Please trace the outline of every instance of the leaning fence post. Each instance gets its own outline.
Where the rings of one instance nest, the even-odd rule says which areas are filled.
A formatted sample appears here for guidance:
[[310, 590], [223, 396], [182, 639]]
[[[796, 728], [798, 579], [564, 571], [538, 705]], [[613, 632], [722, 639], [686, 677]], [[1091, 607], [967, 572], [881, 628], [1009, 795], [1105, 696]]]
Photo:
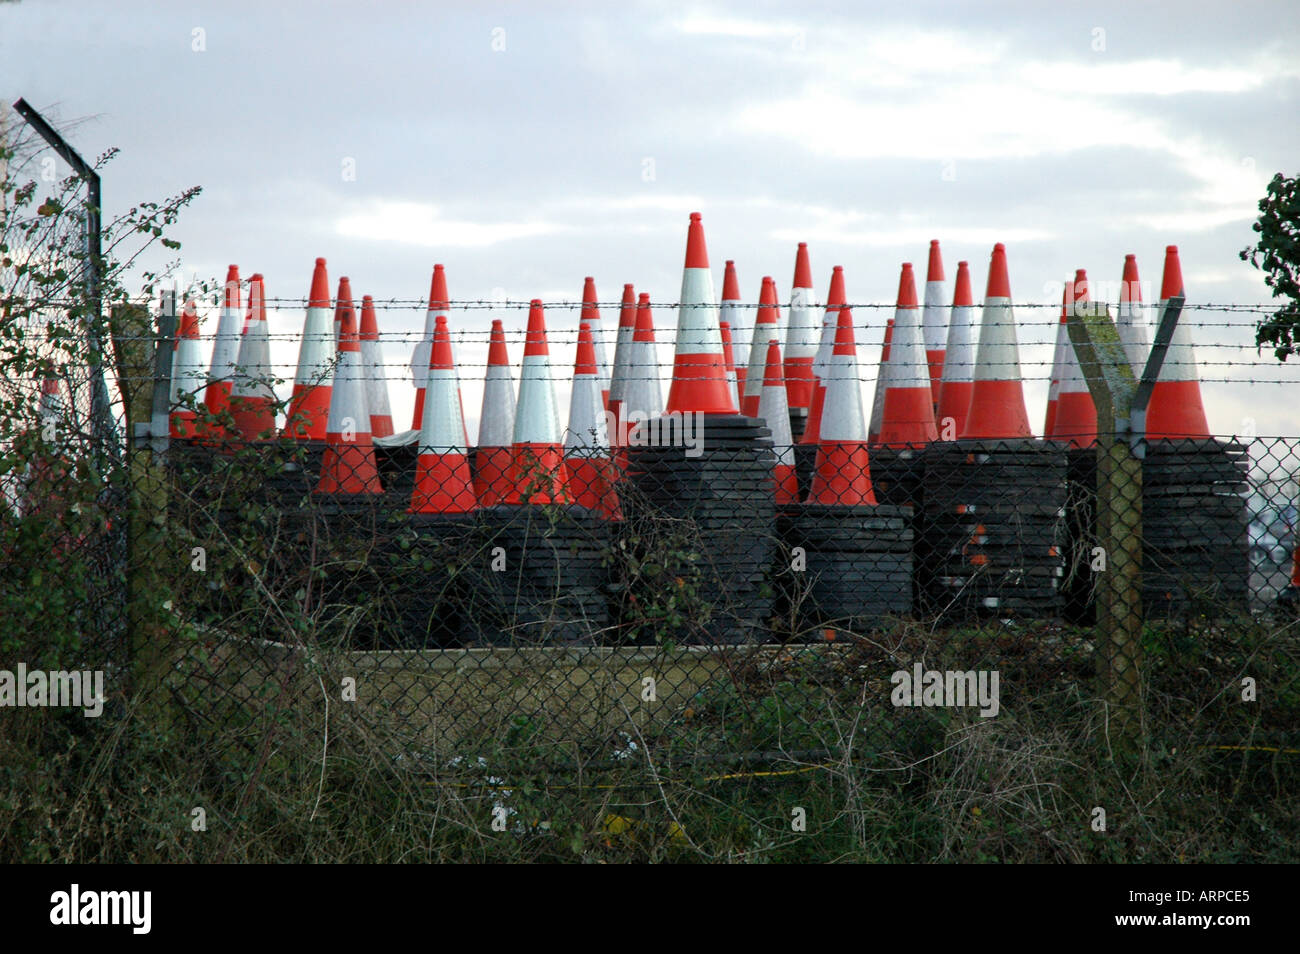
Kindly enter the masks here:
[[1067, 318], [1067, 329], [1097, 410], [1098, 454], [1096, 513], [1099, 551], [1094, 550], [1091, 565], [1100, 578], [1096, 592], [1098, 663], [1102, 694], [1108, 706], [1112, 739], [1128, 750], [1141, 731], [1142, 611], [1142, 475], [1139, 443], [1133, 440], [1132, 413], [1137, 384], [1107, 305], [1080, 302]]

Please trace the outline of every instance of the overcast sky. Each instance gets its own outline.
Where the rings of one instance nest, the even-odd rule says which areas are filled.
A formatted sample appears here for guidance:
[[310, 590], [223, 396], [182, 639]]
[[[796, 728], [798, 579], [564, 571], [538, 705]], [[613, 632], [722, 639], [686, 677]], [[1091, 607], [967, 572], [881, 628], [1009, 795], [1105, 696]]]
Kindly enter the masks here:
[[[86, 157], [117, 145], [123, 152], [104, 172], [107, 213], [200, 184], [204, 191], [173, 234], [183, 242], [184, 275], [221, 279], [229, 262], [264, 274], [270, 297], [305, 297], [315, 256], [327, 257], [332, 281], [347, 274], [356, 293], [411, 300], [426, 297], [433, 262], [445, 262], [453, 299], [578, 299], [585, 275], [595, 276], [602, 301], [616, 300], [628, 280], [663, 303], [677, 300], [688, 213], [702, 211], [718, 291], [724, 259], [736, 259], [744, 296], [756, 300], [763, 275], [774, 275], [787, 301], [797, 241], [808, 241], [820, 301], [833, 265], [843, 265], [852, 302], [892, 303], [901, 261], [923, 268], [929, 239], [941, 240], [950, 285], [959, 259], [969, 259], [980, 298], [993, 242], [1007, 243], [1013, 299], [1059, 306], [1060, 282], [1082, 266], [1113, 303], [1125, 254], [1133, 252], [1153, 298], [1166, 244], [1180, 246], [1189, 302], [1269, 302], [1261, 276], [1237, 259], [1271, 174], [1300, 172], [1300, 14], [1295, 3], [880, 4], [750, 3], [736, 4], [134, 3], [0, 2], [0, 91], [10, 103], [20, 95], [58, 121], [92, 117], [71, 135]], [[1280, 383], [1254, 388], [1213, 378], [1296, 382], [1300, 374], [1254, 352], [1250, 316], [1195, 313], [1210, 421], [1216, 433], [1238, 433], [1250, 416], [1261, 433], [1300, 434], [1300, 403]], [[1031, 419], [1040, 428], [1055, 310], [1019, 310]], [[503, 308], [456, 314], [471, 436], [477, 414], [483, 331], [494, 315], [521, 332], [525, 312]], [[387, 343], [395, 418], [410, 419], [409, 343]], [[291, 378], [302, 309], [284, 308], [273, 315], [278, 371]], [[577, 311], [549, 311], [556, 363], [571, 363]], [[867, 364], [874, 366], [887, 309], [856, 312]], [[423, 323], [422, 307], [382, 310], [384, 333], [414, 333]], [[676, 315], [667, 308], [655, 313], [662, 337], [670, 338]]]

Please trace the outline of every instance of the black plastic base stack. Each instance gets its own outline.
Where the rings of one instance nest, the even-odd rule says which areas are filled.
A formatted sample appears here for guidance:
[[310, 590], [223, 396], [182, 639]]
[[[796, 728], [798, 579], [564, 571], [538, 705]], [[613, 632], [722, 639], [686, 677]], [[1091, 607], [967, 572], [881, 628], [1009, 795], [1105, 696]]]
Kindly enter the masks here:
[[784, 507], [777, 524], [787, 560], [780, 575], [783, 610], [791, 617], [796, 635], [820, 627], [836, 627], [856, 634], [884, 627], [891, 618], [905, 615], [911, 610], [913, 598], [911, 508], [894, 506], [832, 506], [812, 504]]
[[985, 616], [1047, 618], [1059, 615], [1063, 557], [1067, 462], [1064, 446], [1028, 439], [1019, 440], [938, 442], [928, 448], [925, 459], [925, 517], [930, 550], [921, 578], [923, 615], [959, 620]]

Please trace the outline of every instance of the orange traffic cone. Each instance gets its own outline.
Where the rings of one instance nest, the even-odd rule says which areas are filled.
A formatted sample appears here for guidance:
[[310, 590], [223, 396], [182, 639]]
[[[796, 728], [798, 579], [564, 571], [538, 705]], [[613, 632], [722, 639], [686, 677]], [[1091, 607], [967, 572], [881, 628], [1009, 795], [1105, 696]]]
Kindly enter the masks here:
[[930, 374], [927, 369], [926, 344], [917, 302], [914, 274], [910, 263], [904, 263], [901, 270], [890, 356], [885, 369], [885, 382], [879, 443], [887, 447], [896, 448], [927, 444], [937, 439]]
[[720, 319], [719, 324], [723, 347], [724, 358], [727, 371], [728, 389], [739, 408], [738, 376], [735, 363], [731, 325], [726, 319]]
[[263, 278], [261, 274], [254, 274], [249, 282], [249, 307], [253, 316], [243, 336], [239, 353], [238, 366], [229, 405], [237, 433], [246, 440], [272, 440], [275, 435], [275, 397], [271, 364]]
[[[1067, 339], [1062, 355], [1056, 407], [1051, 433], [1045, 433], [1046, 438], [1065, 441], [1073, 448], [1094, 447], [1097, 437], [1097, 415], [1095, 405], [1079, 363], [1072, 341]], [[1084, 304], [1090, 300], [1086, 271], [1080, 268], [1076, 272], [1071, 295], [1073, 304]]]
[[513, 379], [507, 351], [506, 337], [502, 320], [493, 319], [479, 426], [478, 445], [475, 454], [475, 487], [482, 506], [492, 506], [505, 500], [512, 490], [513, 454], [512, 450], [516, 399]]
[[875, 383], [871, 415], [869, 425], [869, 443], [873, 446], [878, 444], [883, 419], [884, 397], [895, 320], [892, 316], [887, 322], [882, 345], [881, 356]]
[[174, 438], [194, 438], [198, 436], [197, 411], [182, 406], [191, 395], [196, 406], [203, 400], [207, 379], [207, 367], [203, 362], [202, 347], [195, 301], [191, 300], [186, 302], [181, 315], [177, 335], [174, 344], [172, 378], [169, 406], [173, 409], [170, 415], [170, 436]]
[[381, 494], [382, 488], [378, 474], [376, 457], [369, 428], [369, 415], [365, 405], [365, 382], [355, 310], [349, 300], [340, 313], [340, 329], [339, 348], [327, 420], [326, 445], [316, 492], [320, 494]]
[[964, 438], [994, 440], [1032, 437], [1023, 392], [1016, 330], [1012, 309], [1005, 246], [997, 242], [992, 253], [976, 358], [971, 404], [963, 430], [958, 436]]
[[[663, 410], [662, 387], [650, 297], [648, 293], [640, 293], [638, 302], [632, 350], [630, 354], [624, 400], [620, 406], [618, 422], [620, 447], [627, 448], [629, 434], [637, 425], [660, 415]], [[619, 454], [620, 464], [625, 462], [625, 455]]]
[[[1176, 326], [1150, 399], [1146, 419], [1146, 435], [1149, 440], [1204, 439], [1210, 435], [1202, 398], [1195, 354], [1189, 323], [1185, 312]], [[1168, 299], [1185, 293], [1177, 246], [1170, 245], [1166, 250], [1159, 314], [1163, 315]]]
[[299, 440], [323, 440], [326, 435], [332, 391], [331, 370], [336, 351], [325, 258], [316, 258], [305, 322], [300, 347], [294, 386], [282, 435]]
[[939, 407], [936, 413], [936, 425], [941, 438], [946, 440], [955, 439], [962, 432], [970, 404], [974, 373], [974, 346], [971, 339], [974, 305], [968, 262], [959, 261], [945, 352], [945, 360], [940, 392]]
[[749, 350], [749, 362], [739, 411], [747, 417], [756, 417], [765, 375], [767, 344], [774, 335], [779, 339], [780, 325], [780, 314], [774, 280], [769, 276], [763, 276], [759, 302]]
[[571, 396], [569, 422], [564, 435], [565, 463], [568, 471], [569, 487], [576, 503], [611, 519], [621, 519], [618, 501], [614, 491], [614, 472], [611, 459], [604, 404], [591, 326], [584, 320], [580, 326]]
[[1072, 282], [1066, 281], [1063, 288], [1062, 305], [1057, 331], [1048, 394], [1043, 434], [1046, 439], [1055, 434], [1055, 422], [1058, 406], [1060, 380], [1065, 348], [1068, 341], [1067, 318], [1073, 306], [1072, 297]]
[[446, 282], [445, 270], [443, 264], [435, 264], [431, 282], [428, 308], [423, 335], [416, 345], [412, 356], [410, 365], [416, 389], [416, 398], [413, 415], [412, 427], [418, 429], [422, 426], [425, 395], [424, 379], [429, 368], [430, 354], [438, 317], [448, 317], [449, 299]]
[[798, 443], [816, 445], [820, 438], [820, 422], [824, 405], [826, 390], [825, 380], [829, 371], [830, 359], [834, 346], [839, 311], [846, 303], [843, 268], [838, 265], [834, 267], [828, 293], [819, 346], [814, 363], [814, 390], [807, 423]]
[[725, 265], [722, 298], [720, 306], [720, 322], [725, 321], [730, 326], [732, 339], [732, 355], [728, 366], [734, 370], [736, 377], [737, 402], [743, 401], [745, 381], [749, 364], [749, 347], [752, 336], [751, 324], [743, 307], [734, 260], [727, 260]]
[[840, 506], [877, 505], [870, 475], [869, 456], [851, 309], [845, 305], [839, 312], [835, 344], [831, 357], [826, 385], [827, 390], [821, 425], [821, 436], [808, 503]]
[[673, 374], [667, 401], [667, 412], [733, 414], [738, 413], [734, 401], [729, 394], [717, 310], [700, 213], [691, 213], [681, 291]]
[[1135, 377], [1140, 380], [1150, 349], [1150, 340], [1145, 320], [1141, 287], [1135, 254], [1127, 254], [1124, 262], [1116, 322], [1119, 335]]
[[598, 305], [598, 298], [593, 277], [586, 277], [584, 281], [583, 302], [579, 322], [585, 321], [590, 325], [598, 375], [602, 397], [602, 407], [608, 407], [611, 385], [611, 371], [608, 359], [604, 331]]
[[807, 243], [800, 242], [797, 249], [796, 263], [790, 302], [790, 312], [785, 344], [784, 373], [790, 409], [807, 412], [811, 405], [814, 385], [813, 366], [819, 344], [821, 325], [817, 318], [814, 291]]
[[511, 503], [571, 504], [558, 412], [549, 363], [549, 353], [542, 300], [534, 299], [531, 303], [515, 418], [512, 451], [512, 486], [506, 502]]
[[240, 307], [240, 280], [238, 266], [231, 264], [229, 268], [224, 289], [223, 307], [220, 312], [211, 361], [208, 385], [205, 391], [205, 403], [208, 411], [214, 415], [219, 414], [228, 407], [234, 379], [240, 344], [240, 331], [243, 320]]
[[926, 357], [931, 385], [933, 410], [937, 411], [940, 394], [948, 328], [944, 290], [944, 274], [939, 240], [931, 240], [924, 297], [924, 309], [922, 321], [924, 334]]
[[773, 475], [775, 501], [777, 505], [798, 503], [798, 484], [795, 467], [792, 433], [789, 418], [788, 394], [784, 379], [782, 358], [778, 339], [769, 340], [763, 387], [758, 411], [758, 415], [772, 432], [772, 440], [775, 456]]
[[479, 506], [464, 436], [465, 428], [461, 409], [459, 381], [454, 359], [446, 315], [436, 315], [429, 350], [429, 366], [422, 378], [425, 384], [425, 397], [420, 432], [415, 486], [408, 512], [424, 514], [447, 514], [472, 512]]
[[610, 437], [614, 447], [619, 447], [623, 428], [617, 423], [622, 421], [622, 409], [627, 384], [636, 322], [637, 300], [633, 285], [627, 282], [623, 288], [618, 329], [611, 377], [608, 409], [616, 426]]
[[366, 294], [362, 300], [360, 327], [360, 342], [363, 365], [366, 377], [366, 400], [372, 437], [391, 437], [394, 432], [386, 373], [374, 304], [372, 296]]

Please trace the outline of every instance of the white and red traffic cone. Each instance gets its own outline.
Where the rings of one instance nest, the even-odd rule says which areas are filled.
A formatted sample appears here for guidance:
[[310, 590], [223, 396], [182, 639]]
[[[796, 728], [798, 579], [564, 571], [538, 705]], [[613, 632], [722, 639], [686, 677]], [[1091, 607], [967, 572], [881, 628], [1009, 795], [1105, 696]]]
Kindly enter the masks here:
[[[1150, 440], [1207, 439], [1210, 434], [1202, 397], [1195, 353], [1187, 312], [1184, 311], [1175, 329], [1151, 395], [1146, 417], [1146, 437]], [[1166, 250], [1158, 315], [1162, 316], [1169, 299], [1185, 293], [1177, 246], [1169, 245]]]
[[731, 325], [726, 319], [720, 319], [719, 324], [723, 347], [723, 353], [727, 372], [728, 388], [732, 395], [733, 400], [739, 405], [740, 394], [738, 388], [738, 378], [734, 354]]
[[422, 514], [456, 514], [472, 512], [479, 506], [465, 440], [465, 426], [461, 409], [459, 380], [453, 354], [446, 315], [436, 315], [429, 349], [429, 365], [423, 378], [426, 386], [416, 468], [416, 479], [408, 512]]
[[767, 344], [773, 336], [780, 339], [780, 313], [774, 280], [769, 276], [764, 276], [749, 351], [749, 364], [741, 397], [740, 412], [749, 417], [757, 416], [765, 372]]
[[758, 411], [758, 415], [772, 432], [771, 438], [775, 457], [773, 472], [774, 502], [778, 505], [798, 503], [798, 490], [792, 436], [789, 418], [788, 394], [784, 379], [783, 364], [779, 341], [774, 338], [769, 341], [763, 386]]
[[[1043, 435], [1050, 439], [1064, 441], [1074, 448], [1094, 447], [1097, 437], [1097, 415], [1096, 408], [1071, 340], [1067, 338], [1062, 354], [1055, 414], [1052, 420], [1052, 431]], [[1069, 308], [1090, 302], [1086, 270], [1078, 269], [1068, 295], [1072, 299]]]
[[910, 263], [904, 263], [901, 270], [890, 355], [886, 368], [879, 443], [885, 447], [898, 448], [928, 444], [938, 438], [934, 417], [933, 394], [927, 362], [926, 343], [917, 301], [914, 273]]
[[870, 444], [874, 446], [878, 444], [883, 418], [884, 398], [895, 320], [892, 316], [887, 321], [881, 349], [881, 354], [874, 389], [872, 407], [868, 431]]
[[422, 424], [425, 395], [424, 378], [428, 371], [433, 338], [439, 315], [447, 319], [449, 309], [445, 269], [442, 264], [435, 264], [431, 282], [428, 307], [423, 335], [414, 348], [410, 366], [416, 390], [416, 397], [413, 415], [413, 428], [419, 429]]
[[185, 406], [189, 397], [196, 408], [204, 399], [208, 367], [203, 358], [203, 350], [195, 301], [189, 299], [183, 308], [174, 345], [172, 376], [169, 405], [172, 409], [170, 416], [170, 437], [182, 439], [192, 439], [199, 436], [198, 412]]
[[564, 435], [564, 449], [570, 492], [578, 505], [592, 510], [609, 519], [622, 519], [615, 489], [615, 475], [607, 430], [605, 409], [591, 326], [584, 320], [580, 326], [570, 404], [569, 423]]
[[949, 317], [944, 286], [944, 272], [939, 240], [931, 240], [929, 250], [922, 322], [927, 363], [931, 385], [933, 410], [937, 411], [941, 388], [942, 372], [945, 359]]
[[700, 213], [691, 213], [680, 298], [673, 375], [666, 404], [666, 412], [730, 414], [738, 413], [735, 403], [729, 393], [715, 296]]
[[590, 325], [602, 398], [602, 407], [608, 407], [611, 387], [611, 371], [606, 344], [604, 327], [602, 323], [598, 303], [598, 299], [594, 277], [586, 277], [584, 281], [583, 300], [580, 316], [580, 323], [584, 321]]
[[1005, 246], [997, 242], [992, 253], [979, 336], [971, 403], [963, 431], [958, 435], [963, 438], [997, 440], [1032, 437], [1024, 398], [1016, 328], [1012, 309]]
[[829, 372], [838, 321], [839, 310], [847, 303], [842, 266], [836, 265], [833, 270], [829, 288], [818, 350], [814, 363], [814, 389], [807, 422], [799, 444], [817, 445], [820, 439], [820, 423], [826, 392], [826, 379]]
[[728, 363], [736, 374], [737, 402], [743, 402], [745, 380], [748, 372], [750, 343], [752, 339], [752, 324], [742, 303], [737, 273], [734, 260], [727, 260], [725, 265], [722, 296], [719, 314], [721, 323], [726, 322], [730, 328], [732, 343], [732, 355]]
[[845, 305], [840, 311], [837, 323], [836, 338], [827, 378], [827, 392], [822, 414], [821, 435], [808, 503], [845, 506], [877, 505], [870, 474], [868, 438], [859, 379], [859, 373], [851, 309]]
[[1126, 254], [1123, 268], [1116, 321], [1117, 329], [1135, 378], [1140, 380], [1150, 349], [1150, 343], [1136, 258], [1135, 254]]
[[975, 346], [972, 340], [972, 328], [974, 317], [974, 303], [968, 262], [959, 261], [945, 352], [944, 368], [941, 383], [939, 405], [936, 415], [936, 425], [941, 439], [948, 440], [956, 439], [962, 432], [970, 405], [975, 365]]
[[[663, 412], [663, 396], [650, 295], [641, 292], [638, 302], [632, 349], [630, 354], [624, 399], [619, 409], [618, 425], [620, 447], [627, 447], [630, 432], [639, 424], [658, 416]], [[625, 461], [625, 455], [619, 455], [620, 464]]]
[[243, 323], [241, 308], [240, 278], [238, 267], [232, 263], [229, 267], [224, 288], [223, 306], [220, 311], [211, 360], [208, 382], [204, 397], [207, 410], [215, 416], [228, 408], [230, 395], [233, 387], [241, 339], [240, 334]]
[[274, 379], [270, 355], [269, 333], [267, 324], [263, 276], [259, 273], [252, 276], [249, 282], [249, 309], [253, 316], [242, 338], [236, 375], [229, 405], [236, 431], [243, 439], [253, 441], [275, 439], [276, 398], [273, 385]]
[[511, 367], [509, 361], [503, 320], [493, 319], [480, 419], [477, 448], [475, 452], [475, 487], [482, 506], [492, 506], [505, 500], [513, 487], [513, 451], [515, 408], [516, 397]]
[[536, 298], [531, 302], [515, 417], [512, 450], [512, 486], [506, 503], [568, 504], [572, 502], [564, 459], [560, 421], [549, 360], [549, 352], [542, 300]]
[[798, 244], [784, 351], [784, 371], [789, 405], [792, 411], [806, 415], [811, 405], [814, 385], [813, 365], [820, 341], [821, 323], [817, 312], [807, 243], [802, 242]]
[[318, 494], [374, 495], [382, 493], [375, 451], [370, 433], [369, 415], [365, 402], [365, 373], [362, 361], [355, 311], [349, 300], [340, 313], [340, 327], [338, 359], [336, 364], [326, 428], [326, 445], [316, 490]]
[[373, 297], [365, 294], [362, 300], [360, 324], [360, 339], [362, 358], [366, 376], [366, 398], [372, 437], [379, 438], [392, 436], [394, 431], [386, 372]]
[[630, 283], [625, 283], [623, 290], [611, 377], [608, 407], [612, 420], [616, 423], [615, 432], [610, 435], [614, 447], [619, 447], [623, 428], [616, 424], [623, 419], [621, 408], [626, 390], [636, 322], [637, 302], [634, 286]]
[[1068, 343], [1067, 318], [1073, 306], [1072, 281], [1065, 281], [1063, 289], [1061, 312], [1058, 323], [1050, 378], [1043, 433], [1045, 438], [1051, 438], [1055, 432], [1055, 421], [1058, 408], [1059, 389], [1065, 349]]
[[336, 346], [325, 258], [316, 258], [293, 389], [282, 436], [300, 440], [323, 440], [326, 435], [332, 391], [332, 370]]

